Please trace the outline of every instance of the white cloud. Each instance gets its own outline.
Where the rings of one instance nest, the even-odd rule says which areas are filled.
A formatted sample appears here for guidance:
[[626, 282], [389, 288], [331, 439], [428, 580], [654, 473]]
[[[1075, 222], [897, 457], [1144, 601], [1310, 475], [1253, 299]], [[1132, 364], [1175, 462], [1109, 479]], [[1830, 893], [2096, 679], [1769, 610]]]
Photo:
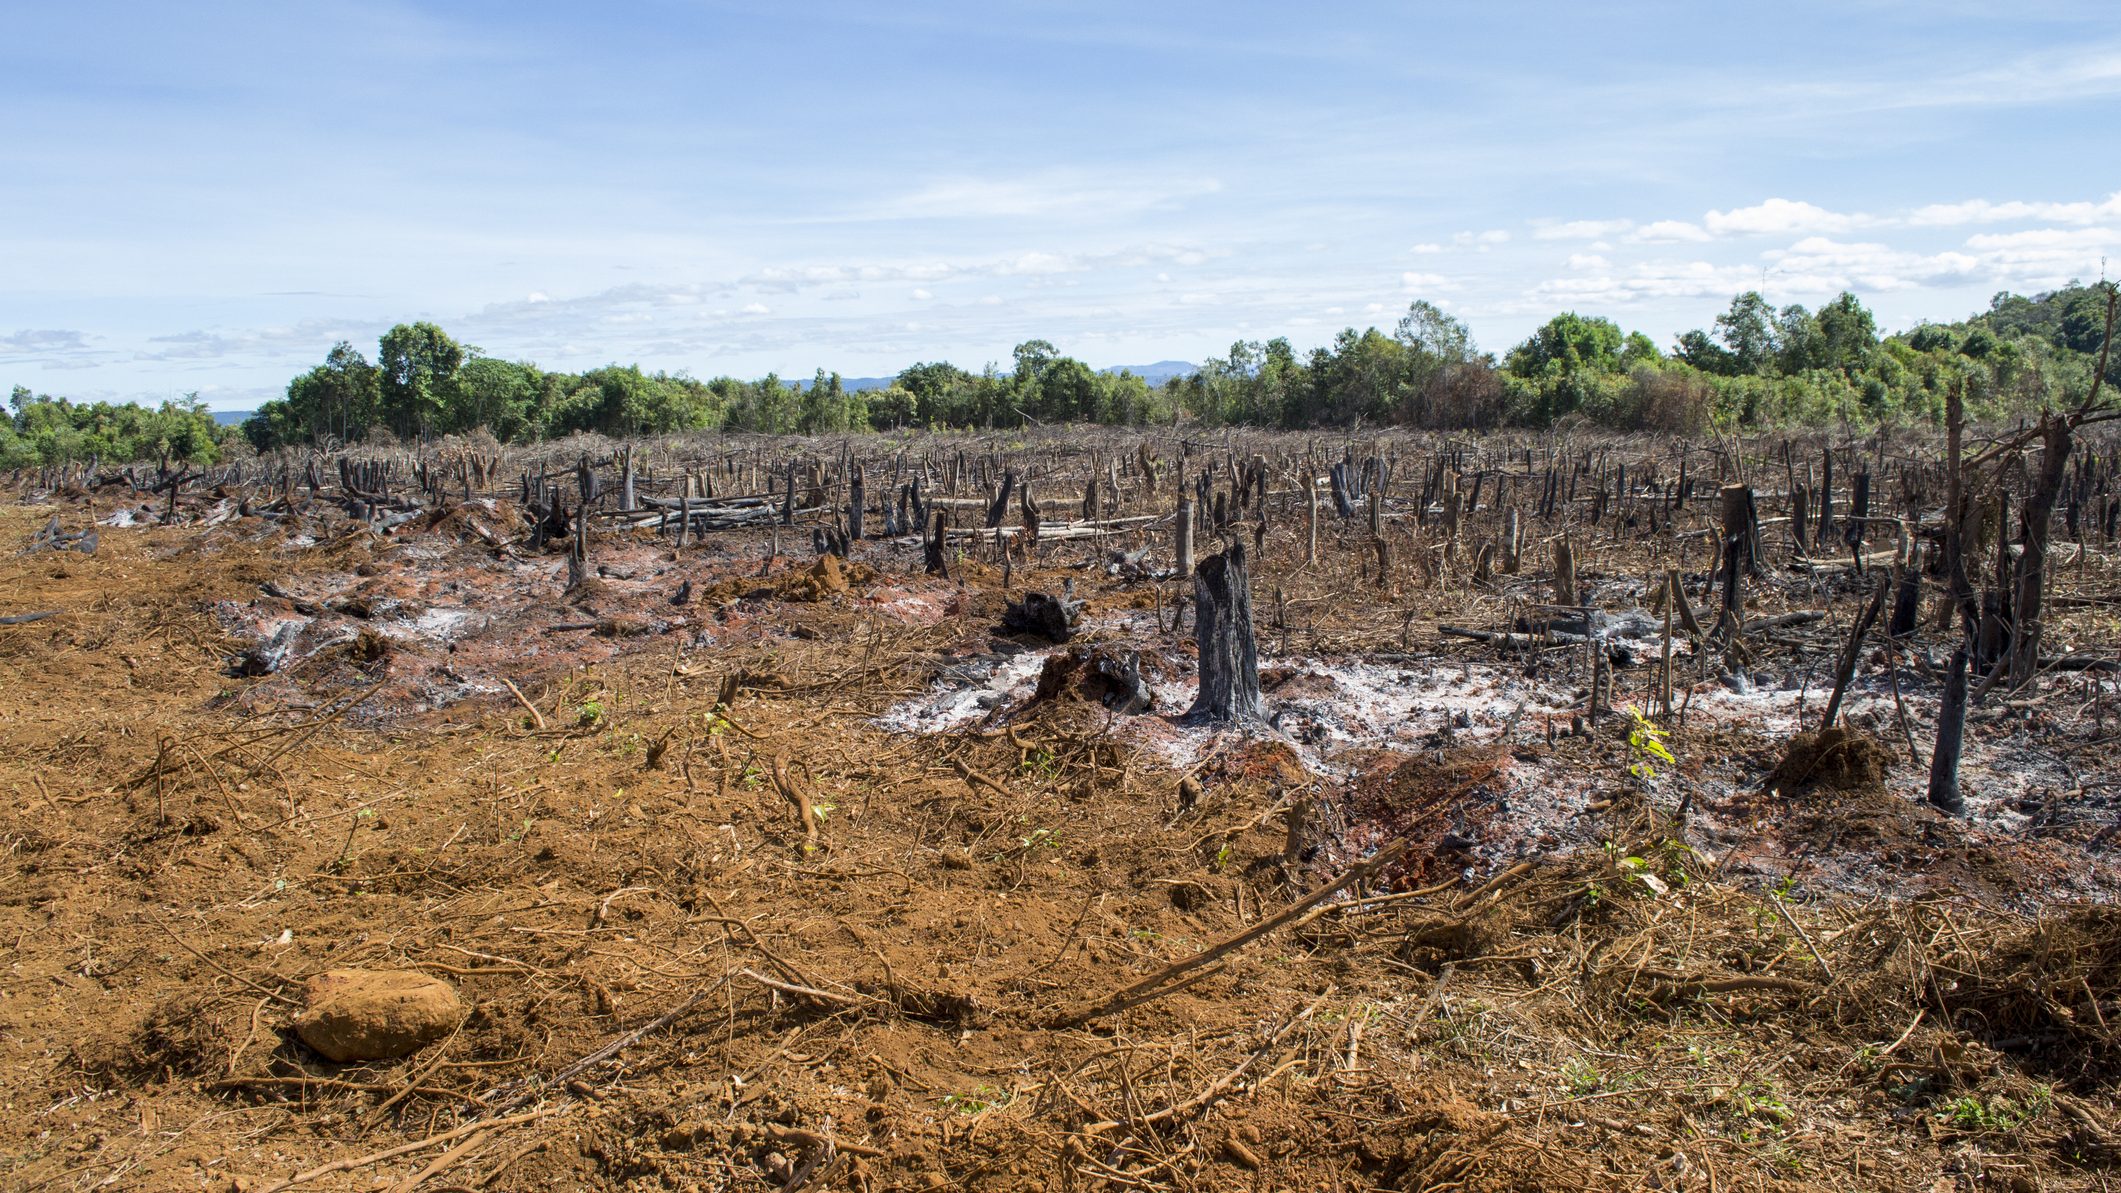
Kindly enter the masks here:
[[1738, 235], [1776, 235], [1811, 231], [1824, 232], [1845, 231], [1868, 222], [1868, 217], [1833, 212], [1807, 202], [1776, 198], [1770, 198], [1756, 205], [1724, 211], [1710, 211], [1704, 216], [1703, 225], [1708, 233], [1719, 236]]
[[1572, 254], [1566, 260], [1566, 266], [1571, 269], [1578, 270], [1592, 270], [1609, 268], [1611, 263], [1606, 257], [1596, 254]]
[[1483, 252], [1488, 251], [1496, 245], [1507, 243], [1512, 237], [1508, 231], [1500, 229], [1490, 229], [1477, 232], [1465, 231], [1455, 233], [1452, 238], [1452, 244], [1462, 247], [1474, 247]]
[[2112, 219], [2121, 219], [2121, 190], [2097, 202], [2041, 202], [2009, 201], [1999, 203], [1978, 199], [1946, 204], [1933, 204], [1918, 208], [1908, 215], [1907, 222], [1913, 226], [1940, 227], [2003, 222], [2042, 222], [2081, 225]]
[[1449, 286], [1449, 279], [1440, 274], [1408, 271], [1401, 274], [1402, 286], [1409, 291], [1428, 289], [1444, 288]]
[[28, 356], [83, 351], [89, 346], [83, 332], [72, 330], [44, 329], [40, 330], [24, 330], [9, 334], [0, 335], [0, 357]]
[[1638, 243], [1665, 243], [1704, 242], [1711, 239], [1711, 235], [1699, 226], [1689, 222], [1673, 220], [1658, 220], [1642, 226], [1627, 238]]
[[1438, 243], [1430, 242], [1424, 242], [1412, 246], [1409, 251], [1414, 254], [1420, 255], [1435, 254], [1443, 251], [1444, 246]]
[[754, 315], [762, 315], [771, 314], [770, 309], [762, 303], [754, 302], [746, 304], [740, 308], [742, 313]]
[[1070, 171], [1052, 171], [1018, 179], [942, 178], [900, 195], [878, 199], [837, 215], [825, 216], [823, 222], [1051, 218], [1063, 216], [1098, 216], [1178, 209], [1188, 200], [1218, 193], [1223, 185], [1212, 177], [1174, 179], [1163, 173], [1132, 175]]
[[1536, 240], [1564, 240], [1569, 239], [1594, 240], [1623, 233], [1634, 227], [1634, 222], [1628, 219], [1586, 220], [1535, 222], [1533, 235]]
[[933, 298], [932, 292], [924, 288], [917, 288], [911, 291], [911, 297], [916, 300], [926, 301]]

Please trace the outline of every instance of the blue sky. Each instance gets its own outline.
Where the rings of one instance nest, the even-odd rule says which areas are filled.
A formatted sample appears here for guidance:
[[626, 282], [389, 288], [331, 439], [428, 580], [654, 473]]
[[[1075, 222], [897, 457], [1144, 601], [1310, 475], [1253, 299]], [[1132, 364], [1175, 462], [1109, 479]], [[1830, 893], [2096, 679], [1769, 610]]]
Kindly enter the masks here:
[[1709, 321], [1740, 288], [1811, 305], [1853, 288], [1891, 328], [1970, 314], [1999, 289], [2030, 291], [2097, 275], [2121, 246], [2121, 39], [2109, 2], [1445, 3], [664, 3], [13, 4], [0, 11], [0, 381], [70, 396], [157, 399], [196, 390], [218, 408], [252, 407], [345, 338], [368, 350], [391, 322], [427, 317], [489, 353], [569, 369], [620, 361], [707, 375], [881, 374], [929, 358], [976, 367], [1035, 335], [1097, 365], [1202, 358], [1243, 337], [1323, 344], [1343, 325], [1390, 327], [1412, 298], [1444, 304], [1497, 353], [1564, 308], [1605, 315], [1660, 340]]

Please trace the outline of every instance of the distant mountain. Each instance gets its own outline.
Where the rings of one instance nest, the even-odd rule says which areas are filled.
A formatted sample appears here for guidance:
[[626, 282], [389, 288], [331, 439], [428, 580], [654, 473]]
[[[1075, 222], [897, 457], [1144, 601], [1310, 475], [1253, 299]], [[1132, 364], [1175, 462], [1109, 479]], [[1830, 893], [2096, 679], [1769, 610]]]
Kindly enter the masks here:
[[1170, 379], [1189, 377], [1199, 372], [1198, 365], [1183, 361], [1168, 360], [1146, 365], [1113, 366], [1100, 371], [1107, 374], [1126, 372], [1142, 377], [1151, 387], [1160, 386]]
[[242, 411], [212, 411], [216, 424], [225, 426], [241, 424], [250, 418], [256, 411], [244, 410]]

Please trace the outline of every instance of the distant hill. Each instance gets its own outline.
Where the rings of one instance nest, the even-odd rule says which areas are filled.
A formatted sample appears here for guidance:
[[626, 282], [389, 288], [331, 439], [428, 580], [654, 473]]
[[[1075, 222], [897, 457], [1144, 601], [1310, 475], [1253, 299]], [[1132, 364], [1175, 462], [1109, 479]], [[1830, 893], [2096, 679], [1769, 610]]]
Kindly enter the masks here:
[[1146, 365], [1130, 365], [1109, 367], [1100, 371], [1109, 374], [1128, 372], [1141, 377], [1152, 387], [1159, 386], [1173, 378], [1189, 377], [1199, 372], [1198, 365], [1183, 361], [1168, 360]]
[[249, 419], [256, 412], [251, 410], [244, 410], [240, 411], [212, 411], [215, 422], [219, 425], [238, 425]]

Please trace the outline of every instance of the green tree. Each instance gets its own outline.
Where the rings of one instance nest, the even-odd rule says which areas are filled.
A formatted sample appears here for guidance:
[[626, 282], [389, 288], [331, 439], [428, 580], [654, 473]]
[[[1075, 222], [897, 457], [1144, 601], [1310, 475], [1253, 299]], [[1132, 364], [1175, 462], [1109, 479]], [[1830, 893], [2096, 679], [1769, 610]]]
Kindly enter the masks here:
[[453, 391], [453, 381], [466, 356], [464, 348], [433, 323], [397, 324], [382, 336], [379, 347], [383, 416], [392, 431], [401, 436], [426, 435], [437, 429]]
[[1845, 292], [1820, 309], [1816, 316], [1821, 343], [1819, 354], [1822, 367], [1837, 367], [1846, 370], [1860, 369], [1869, 361], [1878, 344], [1878, 336], [1874, 317], [1852, 293]]
[[1520, 377], [1531, 378], [1553, 374], [1563, 374], [1581, 369], [1596, 372], [1620, 371], [1623, 336], [1619, 327], [1607, 319], [1568, 312], [1554, 317], [1511, 353], [1508, 363], [1509, 371]]
[[1758, 291], [1747, 291], [1735, 297], [1727, 311], [1715, 319], [1718, 337], [1729, 354], [1732, 368], [1738, 374], [1761, 375], [1768, 371], [1775, 361], [1778, 345], [1777, 328], [1774, 310]]

